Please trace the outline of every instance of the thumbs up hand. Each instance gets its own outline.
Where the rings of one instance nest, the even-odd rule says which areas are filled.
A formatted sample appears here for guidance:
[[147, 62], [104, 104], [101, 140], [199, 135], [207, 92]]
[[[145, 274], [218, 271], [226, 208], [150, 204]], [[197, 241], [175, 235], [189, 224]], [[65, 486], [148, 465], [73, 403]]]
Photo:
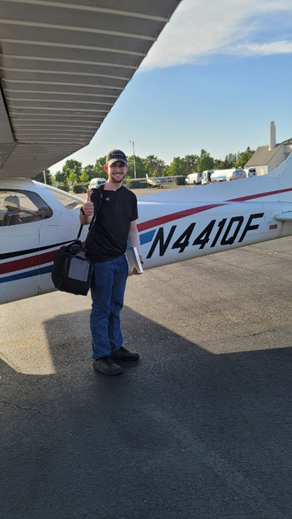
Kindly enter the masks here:
[[88, 189], [87, 191], [87, 195], [86, 200], [83, 206], [83, 209], [85, 216], [89, 217], [93, 216], [94, 212], [94, 205], [91, 199], [92, 190]]
[[86, 202], [91, 202], [91, 198], [92, 190], [90, 189], [88, 189], [87, 192]]

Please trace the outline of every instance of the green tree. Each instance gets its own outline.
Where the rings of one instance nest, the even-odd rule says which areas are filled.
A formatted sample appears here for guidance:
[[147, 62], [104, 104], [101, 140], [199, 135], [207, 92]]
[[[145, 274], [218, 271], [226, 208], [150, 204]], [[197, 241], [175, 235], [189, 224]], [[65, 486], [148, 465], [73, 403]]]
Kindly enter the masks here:
[[158, 159], [157, 162], [155, 171], [154, 176], [164, 176], [166, 172], [166, 166], [165, 162], [161, 159]]
[[192, 173], [197, 171], [198, 166], [199, 156], [197, 155], [192, 154], [190, 155], [186, 155], [184, 158], [185, 162], [186, 160], [188, 171], [188, 173]]
[[213, 170], [214, 160], [206, 150], [202, 149], [201, 152], [200, 156], [198, 160], [198, 172], [202, 172], [206, 170], [211, 170], [212, 168]]
[[51, 185], [52, 185], [52, 176], [49, 169], [47, 169], [42, 172], [38, 174], [34, 177], [33, 176], [33, 180], [43, 183], [45, 183], [44, 176], [44, 174], [45, 172], [46, 184]]
[[238, 153], [238, 157], [236, 162], [235, 165], [238, 168], [244, 168], [245, 166], [245, 165], [251, 157], [255, 152], [255, 151], [250, 149], [250, 147], [246, 147], [248, 148], [243, 152]]
[[[96, 177], [95, 170], [95, 166], [90, 164], [83, 168], [82, 173], [80, 177], [80, 180], [83, 182], [87, 182], [87, 181], [92, 179], [92, 178]], [[83, 175], [87, 175], [88, 178], [86, 180], [82, 180]]]
[[102, 157], [101, 156], [98, 160], [97, 158], [94, 168], [94, 177], [99, 178], [107, 178], [107, 175], [104, 169], [104, 165], [106, 164], [106, 156]]
[[66, 173], [62, 172], [63, 171], [58, 171], [58, 173], [57, 171], [55, 175], [54, 179], [55, 177], [55, 182], [62, 183], [64, 183], [66, 179]]
[[78, 179], [76, 172], [75, 173], [74, 169], [71, 169], [66, 179], [68, 183], [71, 182], [71, 184], [74, 184]]
[[62, 169], [62, 170], [66, 175], [68, 178], [72, 170], [75, 173], [77, 181], [79, 179], [82, 172], [82, 163], [72, 159], [70, 159], [66, 161], [66, 162]]
[[224, 169], [224, 164], [222, 160], [220, 159], [214, 159], [214, 163], [213, 168], [210, 169], [216, 169], [214, 170], [220, 169]]
[[80, 182], [85, 183], [87, 183], [89, 180], [89, 176], [85, 168], [82, 171], [81, 175], [80, 176]]
[[[158, 157], [153, 155], [149, 155], [144, 159], [143, 160], [145, 166], [148, 174], [150, 176], [154, 176], [154, 175], [157, 170], [159, 166], [159, 161]], [[157, 173], [156, 176], [158, 176]]]
[[176, 176], [181, 175], [186, 176], [188, 173], [188, 166], [185, 160], [179, 157], [174, 157], [173, 161], [167, 169], [166, 173], [170, 176]]
[[235, 167], [235, 164], [237, 159], [237, 155], [232, 153], [229, 153], [225, 158], [223, 162], [223, 169], [229, 169]]
[[[140, 157], [135, 155], [136, 178], [145, 178], [147, 171], [144, 162]], [[129, 170], [127, 176], [131, 178], [134, 178], [134, 156], [129, 156], [128, 159]]]

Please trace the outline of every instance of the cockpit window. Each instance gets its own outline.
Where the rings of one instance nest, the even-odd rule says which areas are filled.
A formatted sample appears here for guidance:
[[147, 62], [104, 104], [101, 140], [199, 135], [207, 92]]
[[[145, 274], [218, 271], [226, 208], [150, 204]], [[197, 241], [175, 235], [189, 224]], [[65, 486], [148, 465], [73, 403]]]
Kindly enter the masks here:
[[50, 191], [66, 209], [71, 210], [75, 209], [82, 206], [82, 201], [77, 197], [59, 189], [55, 188], [51, 186], [46, 186], [49, 191], [50, 189]]
[[34, 192], [22, 190], [6, 190], [0, 189], [0, 226], [7, 226], [30, 223], [49, 218], [53, 215], [52, 210], [40, 196]]

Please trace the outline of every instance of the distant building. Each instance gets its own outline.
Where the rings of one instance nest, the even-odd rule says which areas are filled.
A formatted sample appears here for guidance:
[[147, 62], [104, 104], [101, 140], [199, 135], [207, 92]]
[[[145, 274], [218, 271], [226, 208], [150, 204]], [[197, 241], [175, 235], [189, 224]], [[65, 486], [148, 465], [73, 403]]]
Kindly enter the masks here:
[[276, 130], [275, 123], [272, 121], [270, 124], [270, 141], [269, 145], [263, 146], [258, 147], [255, 152], [246, 164], [244, 168], [255, 168], [258, 176], [263, 175], [273, 170], [286, 160], [286, 159], [292, 151], [292, 138], [285, 141], [279, 144], [276, 143]]

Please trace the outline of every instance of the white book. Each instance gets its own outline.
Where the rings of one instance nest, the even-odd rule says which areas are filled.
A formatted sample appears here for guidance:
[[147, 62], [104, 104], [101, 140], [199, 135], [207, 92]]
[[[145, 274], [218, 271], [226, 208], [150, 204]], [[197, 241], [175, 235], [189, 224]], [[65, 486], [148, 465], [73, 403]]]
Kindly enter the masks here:
[[126, 250], [126, 257], [128, 262], [129, 268], [129, 275], [133, 274], [133, 270], [135, 267], [138, 272], [139, 273], [143, 273], [143, 267], [136, 247], [128, 247]]

